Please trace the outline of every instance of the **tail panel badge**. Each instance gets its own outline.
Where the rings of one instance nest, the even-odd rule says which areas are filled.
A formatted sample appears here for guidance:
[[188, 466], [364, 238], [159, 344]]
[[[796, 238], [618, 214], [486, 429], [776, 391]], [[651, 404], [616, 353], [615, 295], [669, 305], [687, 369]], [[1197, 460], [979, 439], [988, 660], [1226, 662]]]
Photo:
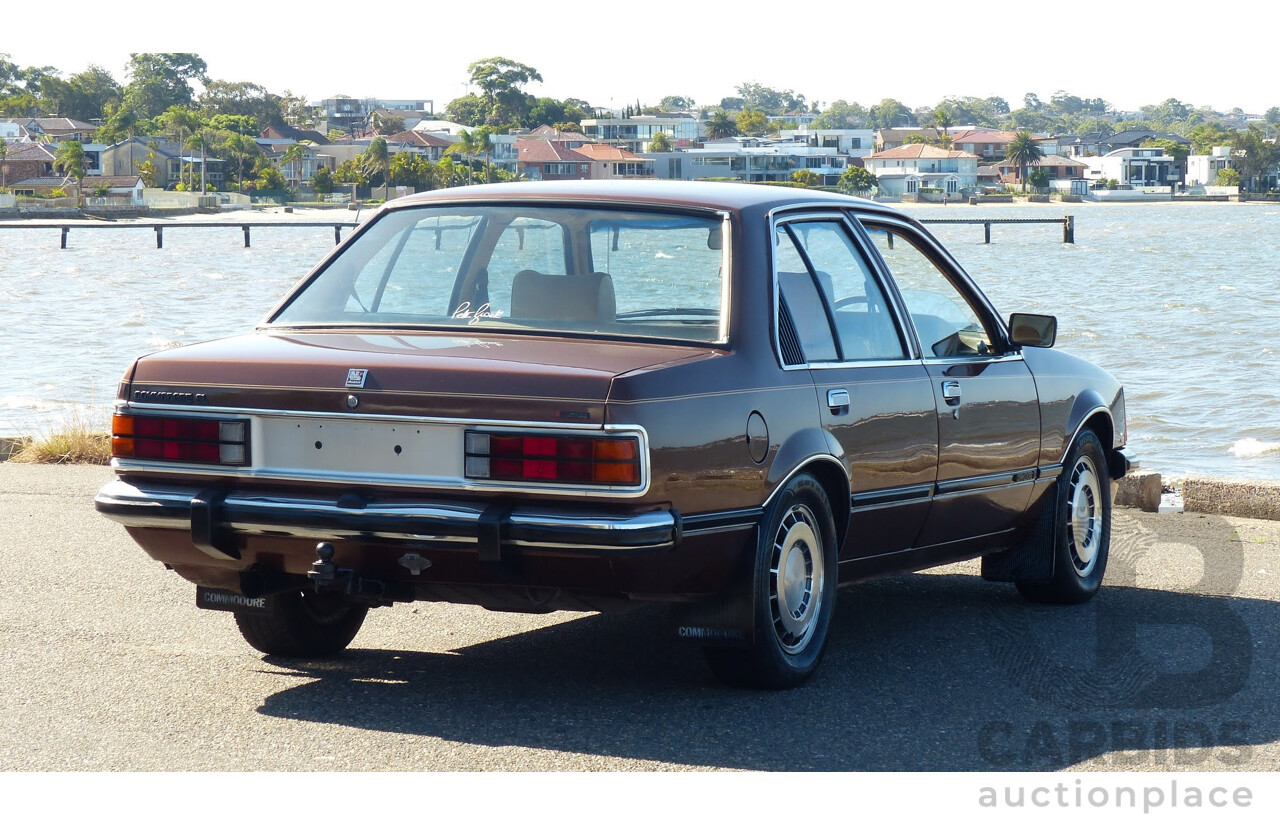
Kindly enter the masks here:
[[369, 370], [360, 368], [362, 369], [349, 369], [348, 372], [345, 385], [346, 388], [364, 388]]

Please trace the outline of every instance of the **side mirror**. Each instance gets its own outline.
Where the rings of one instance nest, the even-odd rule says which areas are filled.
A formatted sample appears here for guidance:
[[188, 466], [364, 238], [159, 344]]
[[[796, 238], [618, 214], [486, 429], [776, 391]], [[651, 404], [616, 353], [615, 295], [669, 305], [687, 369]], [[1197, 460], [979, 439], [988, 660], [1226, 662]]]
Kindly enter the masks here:
[[1015, 313], [1010, 316], [1009, 326], [1012, 342], [1017, 345], [1045, 348], [1051, 348], [1056, 341], [1057, 321], [1056, 316], [1022, 313]]

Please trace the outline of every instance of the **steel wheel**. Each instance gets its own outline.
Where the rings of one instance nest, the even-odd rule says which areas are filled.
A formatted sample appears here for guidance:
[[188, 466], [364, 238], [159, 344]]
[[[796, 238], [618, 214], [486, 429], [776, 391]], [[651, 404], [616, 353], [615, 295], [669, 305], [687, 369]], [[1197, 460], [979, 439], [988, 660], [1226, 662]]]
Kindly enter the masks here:
[[780, 647], [789, 654], [801, 652], [812, 638], [822, 606], [825, 574], [822, 540], [816, 518], [806, 505], [798, 503], [792, 505], [783, 517], [774, 540], [770, 571], [770, 608], [773, 628]]

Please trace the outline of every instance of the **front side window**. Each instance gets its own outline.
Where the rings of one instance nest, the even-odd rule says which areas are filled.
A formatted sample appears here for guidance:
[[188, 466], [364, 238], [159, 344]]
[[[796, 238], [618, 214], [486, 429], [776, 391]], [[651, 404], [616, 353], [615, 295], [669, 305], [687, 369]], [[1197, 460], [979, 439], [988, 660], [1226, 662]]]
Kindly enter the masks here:
[[926, 358], [933, 357], [943, 358], [994, 354], [993, 335], [983, 324], [981, 315], [966, 296], [952, 282], [940, 267], [911, 236], [896, 228], [866, 225], [869, 235], [887, 264], [917, 331]]
[[775, 269], [780, 294], [807, 360], [812, 362], [904, 359], [907, 353], [885, 295], [863, 256], [856, 247], [843, 222], [833, 219], [791, 222], [780, 225], [775, 231]]
[[726, 220], [720, 216], [649, 212], [620, 209], [511, 205], [447, 205], [396, 210], [383, 214], [316, 275], [295, 291], [269, 322], [273, 326], [361, 326], [480, 328], [517, 332], [564, 332], [708, 342], [727, 341], [724, 306], [728, 265], [724, 243]]

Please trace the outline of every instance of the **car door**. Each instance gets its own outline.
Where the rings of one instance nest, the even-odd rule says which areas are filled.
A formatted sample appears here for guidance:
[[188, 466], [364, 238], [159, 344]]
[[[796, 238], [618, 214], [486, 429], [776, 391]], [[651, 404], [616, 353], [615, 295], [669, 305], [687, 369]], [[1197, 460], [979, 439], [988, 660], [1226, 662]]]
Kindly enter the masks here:
[[845, 561], [883, 556], [913, 547], [924, 524], [937, 472], [937, 430], [934, 400], [927, 371], [911, 351], [899, 309], [892, 303], [880, 277], [869, 263], [869, 252], [855, 225], [838, 212], [793, 214], [776, 221], [774, 228], [774, 258], [784, 364], [790, 369], [807, 369], [813, 379], [822, 425], [835, 441], [851, 481], [851, 500], [831, 505], [851, 508], [850, 528], [840, 557]]
[[936, 242], [903, 220], [863, 218], [862, 223], [887, 268], [918, 339], [934, 397], [939, 445], [937, 488], [918, 546], [942, 545], [972, 541], [992, 543], [1016, 528], [1029, 502], [1036, 475], [1040, 441], [1040, 414], [1035, 381], [1020, 352], [1009, 343], [1004, 328], [988, 302]]

